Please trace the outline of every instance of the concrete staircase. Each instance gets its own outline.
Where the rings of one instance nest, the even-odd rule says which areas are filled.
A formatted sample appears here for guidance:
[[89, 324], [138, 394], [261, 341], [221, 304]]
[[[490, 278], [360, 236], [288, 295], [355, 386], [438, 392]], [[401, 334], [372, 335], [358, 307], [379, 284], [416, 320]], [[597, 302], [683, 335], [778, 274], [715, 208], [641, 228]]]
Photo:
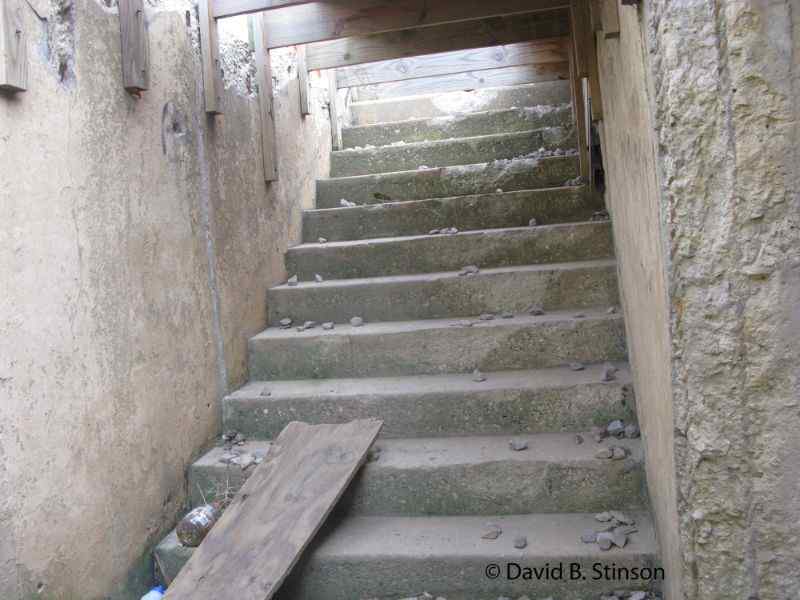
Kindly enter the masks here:
[[[649, 585], [627, 579], [593, 581], [592, 565], [644, 568], [658, 563], [645, 492], [640, 440], [612, 440], [629, 453], [623, 461], [595, 457], [609, 442], [596, 443], [588, 430], [616, 418], [632, 420], [633, 396], [621, 319], [609, 221], [592, 219], [603, 201], [566, 182], [578, 175], [567, 83], [556, 82], [474, 92], [465, 109], [462, 94], [368, 102], [352, 106], [354, 125], [343, 132], [346, 149], [332, 153], [332, 178], [318, 182], [317, 209], [304, 213], [303, 243], [286, 253], [287, 270], [301, 282], [273, 287], [268, 294], [270, 327], [250, 340], [250, 383], [223, 400], [224, 428], [244, 434], [244, 462], [268, 452], [269, 442], [289, 421], [340, 422], [376, 415], [386, 422], [372, 457], [279, 595], [296, 600], [402, 599], [426, 592], [452, 600], [487, 600], [504, 596], [584, 600], [612, 590], [647, 590]], [[230, 451], [218, 446], [202, 457], [188, 471], [192, 504], [227, 487], [236, 489], [253, 469], [229, 463]], [[580, 540], [584, 530], [598, 527], [594, 512], [622, 509], [636, 518], [638, 529], [626, 546], [605, 552]], [[487, 566], [512, 562], [528, 567], [582, 564], [585, 580], [487, 578]], [[179, 546], [173, 532], [155, 549], [159, 567], [172, 579], [192, 552]], [[504, 531], [496, 540], [482, 538], [489, 522]], [[613, 381], [602, 381], [606, 364], [619, 368]], [[509, 440], [528, 442], [524, 451], [511, 450]], [[514, 547], [520, 536], [527, 537], [527, 547]], [[459, 233], [430, 233], [453, 226]], [[462, 271], [471, 264], [481, 268], [475, 274]], [[280, 328], [279, 321], [292, 318], [292, 327]], [[349, 322], [356, 316], [364, 319], [362, 327]], [[308, 320], [314, 327], [297, 331]]]

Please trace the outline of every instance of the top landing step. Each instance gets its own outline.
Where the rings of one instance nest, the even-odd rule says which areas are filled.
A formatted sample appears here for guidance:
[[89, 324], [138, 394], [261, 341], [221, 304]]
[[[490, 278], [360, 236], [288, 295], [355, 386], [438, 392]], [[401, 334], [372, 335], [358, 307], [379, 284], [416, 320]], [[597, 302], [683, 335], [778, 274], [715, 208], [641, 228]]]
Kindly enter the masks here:
[[558, 105], [570, 102], [570, 94], [569, 81], [554, 81], [495, 88], [485, 88], [477, 90], [405, 97], [353, 103], [350, 107], [353, 126], [357, 126], [470, 113], [484, 111], [542, 105]]

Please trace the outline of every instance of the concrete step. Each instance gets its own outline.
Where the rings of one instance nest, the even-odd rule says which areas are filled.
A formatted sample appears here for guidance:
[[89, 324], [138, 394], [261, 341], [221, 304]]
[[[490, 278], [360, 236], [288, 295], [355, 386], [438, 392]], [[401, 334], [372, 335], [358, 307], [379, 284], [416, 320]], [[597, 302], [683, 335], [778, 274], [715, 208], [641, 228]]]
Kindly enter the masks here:
[[273, 439], [291, 420], [315, 423], [342, 423], [357, 419], [374, 417], [384, 420], [381, 437], [539, 433], [579, 431], [606, 424], [613, 419], [633, 420], [633, 390], [629, 369], [625, 363], [617, 362], [616, 380], [602, 383], [603, 364], [589, 364], [581, 372], [562, 367], [523, 371], [486, 372], [486, 382], [474, 382], [471, 375], [434, 375], [349, 379], [251, 382], [223, 399], [223, 429], [239, 431], [249, 439]]
[[571, 102], [569, 81], [552, 81], [521, 85], [480, 89], [468, 91], [412, 96], [352, 103], [350, 107], [351, 125], [355, 126], [452, 115], [460, 115], [483, 111], [542, 105], [557, 105]]
[[424, 167], [437, 167], [472, 164], [501, 159], [511, 159], [533, 153], [542, 148], [550, 150], [561, 149], [573, 149], [577, 146], [573, 128], [550, 127], [529, 131], [493, 134], [463, 138], [408, 143], [400, 142], [394, 145], [371, 148], [348, 149], [331, 152], [331, 174], [332, 178], [412, 170]]
[[338, 279], [386, 276], [459, 270], [466, 265], [476, 265], [482, 268], [579, 261], [613, 257], [612, 231], [608, 220], [532, 227], [468, 231], [455, 234], [426, 235], [301, 245], [288, 249], [285, 258], [287, 272], [298, 276], [301, 281], [313, 281], [316, 273], [326, 279]]
[[386, 237], [423, 235], [435, 229], [455, 227], [462, 231], [527, 226], [533, 217], [540, 225], [590, 220], [593, 213], [603, 208], [602, 196], [587, 193], [581, 186], [505, 192], [366, 205], [357, 207], [310, 210], [303, 212], [303, 240], [314, 243], [321, 237], [331, 241], [340, 241]]
[[299, 332], [294, 329], [269, 328], [249, 340], [250, 378], [261, 380], [277, 380], [391, 376], [425, 374], [469, 373], [476, 368], [486, 371], [533, 369], [567, 364], [573, 361], [590, 362], [626, 359], [623, 321], [619, 314], [607, 314], [604, 308], [556, 312], [538, 316], [518, 316], [511, 319], [475, 320], [439, 319], [435, 320], [369, 323], [359, 327], [340, 325], [333, 330], [317, 328]]
[[531, 158], [504, 160], [477, 164], [445, 167], [318, 180], [316, 186], [316, 208], [340, 208], [342, 199], [358, 204], [378, 204], [390, 202], [480, 194], [487, 194], [505, 191], [526, 190], [561, 186], [578, 175], [578, 159], [576, 155], [550, 157], [539, 159]]
[[307, 321], [347, 323], [355, 314], [371, 322], [478, 316], [484, 313], [500, 314], [506, 312], [521, 314], [535, 302], [547, 310], [616, 305], [619, 301], [615, 262], [612, 258], [593, 261], [485, 269], [470, 277], [461, 276], [456, 271], [370, 278], [329, 280], [320, 283], [304, 282], [294, 286], [282, 285], [268, 289], [267, 300], [269, 322], [274, 325], [287, 316], [300, 326]]
[[[625, 511], [645, 508], [643, 458], [640, 440], [617, 440], [595, 443], [587, 432], [583, 432], [584, 442], [577, 445], [574, 433], [555, 433], [414, 438], [383, 438], [373, 446], [372, 456], [345, 493], [338, 507], [341, 513], [364, 515], [420, 515], [517, 514], [533, 512], [578, 512], [601, 511], [610, 506]], [[255, 469], [252, 465], [243, 471], [240, 466], [219, 462], [226, 450], [217, 446], [189, 467], [189, 484], [193, 504], [198, 505], [226, 486], [236, 491]], [[628, 455], [624, 460], [595, 459], [595, 453], [611, 444], [626, 448]], [[268, 442], [254, 441], [239, 447], [242, 451], [268, 453]], [[528, 443], [528, 450], [514, 451], [508, 446], [511, 439]]]
[[372, 146], [384, 146], [400, 141], [408, 143], [487, 135], [497, 133], [521, 132], [546, 127], [572, 127], [572, 115], [571, 104], [544, 105], [484, 111], [459, 115], [453, 115], [343, 128], [342, 135], [344, 148]]
[[[277, 599], [308, 600], [353, 600], [359, 598], [390, 600], [418, 596], [424, 592], [452, 600], [494, 600], [501, 596], [515, 598], [526, 595], [538, 600], [550, 596], [562, 600], [583, 600], [600, 597], [601, 593], [621, 589], [631, 591], [649, 589], [650, 583], [635, 580], [621, 569], [645, 569], [660, 568], [653, 524], [648, 514], [632, 513], [639, 527], [625, 547], [602, 552], [596, 544], [585, 544], [580, 541], [581, 532], [599, 526], [593, 514], [570, 513], [497, 516], [403, 517], [354, 517], [332, 522], [321, 531], [278, 595]], [[156, 558], [167, 580], [171, 582], [193, 551], [180, 546], [173, 532], [155, 549]], [[563, 566], [566, 573], [537, 579], [509, 578], [506, 574], [508, 562], [534, 568]], [[498, 524], [504, 532], [495, 540], [481, 539], [488, 523]], [[595, 581], [595, 567], [603, 576], [604, 568], [613, 566], [619, 578], [604, 577]], [[500, 565], [502, 575], [495, 578], [486, 576], [488, 565]], [[520, 550], [513, 546], [518, 535], [527, 537], [527, 547]], [[571, 569], [582, 576], [569, 577]]]

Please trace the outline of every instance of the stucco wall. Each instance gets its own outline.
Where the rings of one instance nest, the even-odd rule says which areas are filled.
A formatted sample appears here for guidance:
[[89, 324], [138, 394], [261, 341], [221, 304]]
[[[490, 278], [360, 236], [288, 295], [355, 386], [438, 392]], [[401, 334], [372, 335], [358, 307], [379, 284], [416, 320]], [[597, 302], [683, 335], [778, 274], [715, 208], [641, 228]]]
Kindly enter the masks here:
[[637, 388], [638, 410], [645, 435], [649, 485], [668, 577], [669, 599], [794, 599], [800, 586], [800, 406], [797, 358], [800, 354], [800, 270], [798, 93], [800, 88], [800, 3], [796, 0], [649, 0], [638, 7], [621, 7], [621, 39], [600, 42], [601, 77], [604, 95], [604, 149], [626, 315]]
[[209, 120], [202, 111], [195, 7], [184, 1], [146, 2], [152, 67], [151, 89], [138, 100], [126, 95], [121, 85], [119, 26], [115, 8], [93, 0], [32, 0], [26, 13], [30, 61], [29, 92], [0, 98], [0, 462], [0, 597], [82, 598], [133, 597], [128, 577], [148, 548], [171, 526], [183, 507], [186, 466], [218, 431], [220, 395], [244, 381], [246, 338], [266, 324], [265, 289], [283, 278], [282, 253], [300, 234], [300, 208], [312, 203], [314, 178], [325, 169], [330, 135], [318, 88], [312, 94], [313, 115], [301, 120], [291, 50], [278, 53], [275, 86], [280, 180], [268, 186], [263, 182], [256, 95], [248, 91], [250, 66], [245, 46], [226, 41], [225, 115]]

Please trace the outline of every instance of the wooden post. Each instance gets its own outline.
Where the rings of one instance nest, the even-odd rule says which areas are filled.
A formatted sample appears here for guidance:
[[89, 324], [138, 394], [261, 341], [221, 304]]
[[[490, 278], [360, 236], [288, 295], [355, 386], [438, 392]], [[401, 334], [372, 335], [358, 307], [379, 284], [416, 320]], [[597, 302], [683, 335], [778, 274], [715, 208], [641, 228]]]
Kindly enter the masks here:
[[221, 70], [221, 65], [219, 57], [219, 46], [216, 20], [212, 12], [212, 0], [199, 0], [199, 16], [201, 53], [205, 106], [205, 112], [213, 114], [222, 113], [221, 106], [222, 85]]
[[121, 40], [123, 79], [123, 86], [128, 92], [136, 94], [149, 88], [149, 56], [148, 41], [145, 24], [143, 0], [119, 0], [119, 13]]
[[332, 146], [334, 150], [338, 150], [342, 148], [341, 116], [338, 101], [338, 91], [336, 73], [336, 69], [331, 69], [327, 71], [328, 79], [329, 101], [329, 112], [331, 123]]
[[27, 48], [26, 37], [23, 25], [22, 0], [0, 0], [0, 90], [12, 92], [21, 92], [27, 90]]
[[304, 44], [297, 46], [297, 60], [298, 76], [299, 92], [300, 112], [302, 116], [306, 116], [310, 114], [309, 95], [309, 88], [308, 73], [306, 57], [306, 48]]
[[278, 178], [277, 167], [276, 142], [273, 106], [273, 94], [271, 65], [268, 46], [262, 21], [267, 18], [268, 13], [263, 13], [252, 17], [255, 42], [255, 52], [261, 123], [262, 151], [264, 175], [265, 181], [273, 181]]
[[601, 9], [602, 30], [606, 38], [619, 37], [620, 32], [619, 9], [618, 0], [602, 0]]

